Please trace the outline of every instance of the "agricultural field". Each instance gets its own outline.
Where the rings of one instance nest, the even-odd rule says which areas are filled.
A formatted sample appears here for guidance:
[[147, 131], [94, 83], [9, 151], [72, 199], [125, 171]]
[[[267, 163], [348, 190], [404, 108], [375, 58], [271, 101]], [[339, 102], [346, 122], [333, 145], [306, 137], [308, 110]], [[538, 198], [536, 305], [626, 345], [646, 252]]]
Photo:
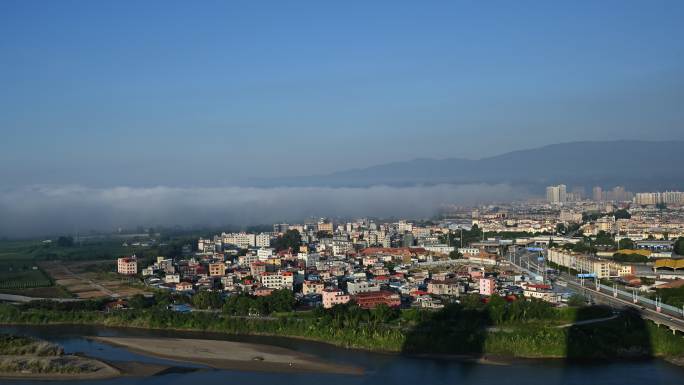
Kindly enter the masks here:
[[13, 260], [5, 259], [0, 261], [0, 290], [5, 289], [23, 289], [53, 286], [53, 282], [47, 274], [30, 260]]
[[54, 280], [59, 286], [63, 287], [75, 297], [85, 299], [109, 297], [126, 297], [145, 292], [141, 283], [135, 278], [121, 276], [115, 273], [115, 264], [110, 260], [96, 260], [92, 261], [81, 261], [61, 262], [51, 261], [41, 262], [41, 266]]
[[119, 240], [101, 240], [84, 242], [71, 247], [62, 247], [53, 242], [49, 242], [37, 240], [27, 240], [25, 241], [0, 241], [0, 261], [5, 259], [14, 260], [22, 259], [39, 261], [46, 260], [82, 260], [105, 259], [114, 259], [122, 256], [144, 251], [146, 249], [126, 247], [122, 245], [123, 241]]
[[111, 296], [126, 296], [142, 292], [141, 288], [136, 287], [137, 282], [115, 274], [115, 264], [116, 258], [137, 253], [139, 256], [148, 255], [157, 255], [162, 251], [152, 247], [132, 247], [123, 245], [124, 241], [119, 239], [98, 239], [84, 241], [68, 246], [61, 246], [53, 241], [34, 240], [0, 241], [0, 293], [22, 295], [41, 298], [74, 297], [81, 298], [97, 298]]

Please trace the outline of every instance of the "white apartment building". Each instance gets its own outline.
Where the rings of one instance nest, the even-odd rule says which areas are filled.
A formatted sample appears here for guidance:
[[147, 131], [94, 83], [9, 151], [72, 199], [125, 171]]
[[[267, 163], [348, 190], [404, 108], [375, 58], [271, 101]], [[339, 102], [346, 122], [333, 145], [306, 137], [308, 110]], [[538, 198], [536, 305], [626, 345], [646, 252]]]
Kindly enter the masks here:
[[257, 250], [257, 254], [258, 260], [263, 261], [267, 260], [269, 257], [273, 255], [274, 251], [274, 249], [268, 248], [261, 248]]
[[465, 256], [468, 255], [476, 255], [480, 254], [481, 250], [478, 248], [458, 248], [457, 251], [463, 255]]
[[684, 192], [674, 191], [667, 191], [665, 192], [655, 192], [637, 193], [634, 198], [634, 203], [641, 205], [654, 205], [662, 203], [666, 204], [675, 205], [684, 205]]
[[351, 295], [356, 295], [360, 293], [373, 292], [380, 291], [380, 285], [366, 281], [358, 281], [354, 282], [347, 282], [347, 292]]
[[247, 248], [252, 247], [256, 245], [256, 235], [242, 232], [240, 233], [222, 233], [221, 236], [223, 244], [229, 244], [237, 246], [241, 248]]
[[570, 268], [582, 273], [593, 273], [599, 278], [605, 278], [628, 275], [634, 273], [633, 267], [629, 265], [624, 265], [616, 262], [604, 260], [582, 254], [555, 249], [549, 249], [547, 260], [561, 266]]
[[294, 274], [291, 272], [283, 272], [275, 273], [263, 272], [259, 277], [261, 282], [264, 287], [275, 289], [287, 289], [292, 290], [294, 281]]
[[255, 243], [256, 247], [265, 248], [271, 247], [270, 246], [270, 245], [272, 237], [270, 234], [266, 233], [260, 233], [255, 236]]
[[164, 278], [165, 283], [180, 283], [180, 275], [178, 274], [166, 274]]
[[215, 251], [216, 247], [214, 241], [209, 239], [205, 239], [199, 238], [201, 239], [198, 239], [197, 247], [198, 251], [204, 253], [211, 252]]
[[402, 233], [405, 232], [412, 232], [413, 228], [413, 224], [404, 220], [402, 220], [398, 222], [397, 227], [398, 232]]
[[460, 284], [456, 281], [437, 280], [433, 280], [428, 283], [427, 290], [428, 293], [436, 295], [459, 296], [462, 289]]
[[435, 244], [431, 245], [424, 245], [423, 248], [428, 251], [436, 253], [447, 254], [448, 254], [455, 250], [455, 247], [444, 244]]
[[254, 263], [259, 261], [259, 257], [256, 255], [252, 254], [248, 254], [243, 256], [238, 257], [238, 263], [243, 266], [250, 266]]
[[334, 256], [335, 255], [343, 255], [347, 253], [348, 252], [353, 252], [354, 250], [353, 244], [351, 241], [345, 240], [334, 240], [332, 246]]

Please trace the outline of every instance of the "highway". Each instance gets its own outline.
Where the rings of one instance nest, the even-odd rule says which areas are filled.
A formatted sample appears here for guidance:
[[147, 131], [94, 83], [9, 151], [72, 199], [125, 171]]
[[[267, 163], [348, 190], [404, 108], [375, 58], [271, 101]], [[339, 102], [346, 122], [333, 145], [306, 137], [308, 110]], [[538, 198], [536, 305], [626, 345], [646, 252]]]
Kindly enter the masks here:
[[[684, 332], [684, 320], [681, 313], [666, 313], [664, 308], [662, 312], [656, 311], [654, 306], [650, 304], [641, 302], [634, 304], [631, 298], [625, 298], [615, 297], [613, 292], [597, 291], [594, 282], [590, 280], [585, 280], [584, 285], [577, 278], [565, 273], [561, 273], [560, 277], [567, 283], [567, 288], [572, 291], [582, 294], [593, 299], [597, 302], [618, 308], [630, 308], [640, 313], [643, 318], [648, 319], [659, 325], [663, 325], [674, 331]], [[507, 261], [519, 270], [532, 275], [543, 275], [536, 261], [537, 253], [532, 253], [523, 249], [517, 252]]]

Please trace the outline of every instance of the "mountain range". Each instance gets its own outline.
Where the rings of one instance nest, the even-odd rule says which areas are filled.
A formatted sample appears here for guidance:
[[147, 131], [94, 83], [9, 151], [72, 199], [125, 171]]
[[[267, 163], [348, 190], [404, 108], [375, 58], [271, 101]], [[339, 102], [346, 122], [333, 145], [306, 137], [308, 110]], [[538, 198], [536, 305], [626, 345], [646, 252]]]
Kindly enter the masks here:
[[252, 179], [249, 185], [263, 187], [283, 186], [342, 187], [367, 187], [377, 185], [404, 186], [444, 184], [509, 184], [529, 187], [534, 190], [546, 185], [563, 183], [569, 186], [600, 186], [607, 188], [620, 185], [632, 191], [684, 190], [684, 141], [644, 141], [622, 140], [621, 141], [577, 142], [554, 144], [532, 149], [516, 151], [475, 160], [459, 158], [435, 159], [417, 159], [337, 172], [321, 175], [260, 179]]

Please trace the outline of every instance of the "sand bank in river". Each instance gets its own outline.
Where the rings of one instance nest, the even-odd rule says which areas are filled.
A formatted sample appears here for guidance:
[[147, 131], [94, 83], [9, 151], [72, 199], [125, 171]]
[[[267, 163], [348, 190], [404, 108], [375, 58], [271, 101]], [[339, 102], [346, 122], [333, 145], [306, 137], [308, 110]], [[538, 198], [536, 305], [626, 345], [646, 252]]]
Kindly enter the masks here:
[[[27, 379], [50, 380], [67, 380], [71, 379], [80, 380], [95, 380], [111, 378], [119, 376], [122, 373], [117, 369], [101, 361], [94, 359], [72, 355], [56, 356], [0, 356], [0, 379]], [[12, 368], [12, 371], [7, 371], [1, 370]]]
[[92, 337], [93, 340], [126, 348], [137, 353], [161, 358], [207, 365], [213, 368], [235, 370], [278, 372], [317, 372], [347, 374], [363, 374], [361, 368], [324, 361], [310, 355], [284, 348], [267, 345], [217, 340], [161, 338], [113, 337]]

